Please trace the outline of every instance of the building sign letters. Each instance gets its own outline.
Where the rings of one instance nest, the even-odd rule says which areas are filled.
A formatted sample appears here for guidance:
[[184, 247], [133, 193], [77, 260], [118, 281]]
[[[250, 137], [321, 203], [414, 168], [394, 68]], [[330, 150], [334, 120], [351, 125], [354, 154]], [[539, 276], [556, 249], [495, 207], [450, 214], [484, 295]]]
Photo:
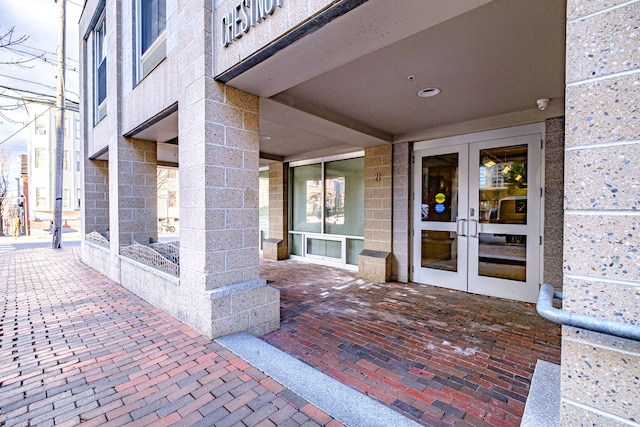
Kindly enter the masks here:
[[274, 13], [276, 6], [282, 7], [283, 0], [240, 0], [232, 11], [222, 17], [221, 24], [221, 43], [223, 47], [227, 47], [233, 42], [241, 38], [244, 33], [248, 33], [250, 29], [260, 23], [270, 15]]

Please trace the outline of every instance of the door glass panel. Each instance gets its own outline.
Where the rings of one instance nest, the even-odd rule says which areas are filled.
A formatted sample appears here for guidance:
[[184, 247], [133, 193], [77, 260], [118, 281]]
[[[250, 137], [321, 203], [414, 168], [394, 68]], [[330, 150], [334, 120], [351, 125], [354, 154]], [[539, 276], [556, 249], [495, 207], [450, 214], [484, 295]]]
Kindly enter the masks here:
[[457, 210], [458, 198], [458, 153], [451, 153], [451, 154], [423, 157], [422, 162], [422, 194], [421, 215], [422, 221], [437, 222], [456, 222], [458, 214]]
[[482, 276], [521, 281], [526, 281], [526, 235], [504, 234], [479, 233], [479, 247], [478, 274]]
[[422, 230], [422, 236], [421, 261], [422, 267], [448, 271], [457, 272], [458, 268], [457, 233], [450, 231], [438, 231]]
[[514, 146], [494, 148], [480, 151], [479, 178], [479, 220], [483, 223], [518, 224], [527, 224], [527, 145]]

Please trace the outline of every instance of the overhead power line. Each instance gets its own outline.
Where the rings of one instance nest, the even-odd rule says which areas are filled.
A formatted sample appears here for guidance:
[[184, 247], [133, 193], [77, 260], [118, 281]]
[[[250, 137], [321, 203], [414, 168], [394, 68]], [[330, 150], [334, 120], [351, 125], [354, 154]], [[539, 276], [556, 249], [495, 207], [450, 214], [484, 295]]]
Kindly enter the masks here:
[[0, 77], [3, 77], [12, 79], [37, 85], [45, 87], [54, 90], [56, 89], [56, 87], [33, 81], [16, 77], [2, 74], [0, 74]]
[[45, 111], [38, 115], [32, 120], [24, 125], [24, 126], [1, 142], [0, 143], [1, 146], [3, 144], [12, 138], [23, 130], [28, 126], [33, 123], [40, 117], [46, 113], [54, 107], [52, 106], [48, 107]]
[[[57, 56], [57, 53], [38, 48], [22, 43], [21, 46], [30, 49], [42, 52], [43, 53], [50, 55]], [[72, 61], [79, 64], [79, 61], [76, 59], [68, 57], [64, 58], [68, 61]], [[20, 50], [13, 48], [12, 47], [13, 50], [18, 51]], [[25, 52], [23, 53], [27, 54], [31, 53]]]
[[[44, 53], [37, 54], [21, 50], [14, 47], [4, 46], [5, 49], [12, 52], [23, 55], [32, 56], [32, 58], [26, 60], [20, 61], [21, 63], [28, 62], [38, 59], [44, 62], [53, 66], [58, 66], [58, 60], [49, 59], [44, 55], [48, 54], [52, 54], [48, 52], [40, 49], [34, 48], [33, 49]], [[65, 69], [76, 72], [79, 72], [78, 68], [67, 65], [65, 65]]]

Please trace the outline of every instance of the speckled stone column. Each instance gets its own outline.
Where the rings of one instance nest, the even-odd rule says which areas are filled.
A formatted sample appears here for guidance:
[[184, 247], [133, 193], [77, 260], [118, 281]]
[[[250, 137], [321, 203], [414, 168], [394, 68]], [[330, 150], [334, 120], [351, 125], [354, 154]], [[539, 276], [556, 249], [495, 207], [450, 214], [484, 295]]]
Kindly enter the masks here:
[[393, 191], [392, 163], [393, 155], [392, 144], [365, 149], [365, 165], [364, 226], [364, 250], [358, 255], [358, 275], [362, 278], [379, 282], [389, 281], [391, 277], [392, 225], [392, 217]]
[[544, 192], [545, 196], [544, 217], [544, 251], [543, 255], [544, 265], [544, 282], [552, 285], [555, 290], [561, 291], [563, 282], [563, 226], [564, 212], [563, 208], [564, 196], [564, 157], [565, 135], [565, 121], [563, 117], [549, 119], [545, 120], [545, 177]]
[[181, 66], [178, 77], [179, 95], [180, 229], [180, 286], [176, 294], [177, 317], [207, 336], [213, 338], [241, 331], [261, 335], [279, 327], [279, 292], [259, 277], [259, 231], [258, 227], [259, 171], [259, 97], [214, 81], [211, 71], [213, 47], [211, 2], [189, 1], [178, 4], [178, 55]]
[[289, 258], [288, 241], [288, 182], [289, 168], [288, 163], [274, 163], [269, 166], [269, 238], [263, 242], [263, 259], [282, 260]]
[[412, 144], [408, 142], [398, 143], [393, 145], [393, 172], [392, 237], [393, 246], [392, 267], [392, 279], [405, 283], [409, 281], [409, 273], [410, 265], [409, 261], [410, 245], [410, 203], [411, 179], [410, 168], [412, 152]]
[[82, 226], [84, 231], [83, 235], [96, 231], [100, 233], [107, 233], [109, 230], [109, 182], [108, 163], [103, 160], [93, 160], [91, 161], [86, 161], [83, 169], [84, 173], [83, 186], [84, 184], [84, 193], [83, 204], [80, 206], [83, 211], [83, 221]]
[[[569, 0], [567, 5], [566, 114], [564, 247], [564, 310], [627, 323], [640, 324], [640, 166], [640, 28], [640, 1]], [[563, 327], [561, 405], [561, 425], [566, 426], [591, 425], [638, 425], [640, 418], [640, 343], [574, 328]]]
[[147, 243], [150, 238], [157, 239], [157, 152], [157, 143], [130, 138], [118, 137], [118, 158], [117, 163], [118, 207], [117, 211], [119, 242], [120, 246], [129, 245], [134, 241], [141, 243]]

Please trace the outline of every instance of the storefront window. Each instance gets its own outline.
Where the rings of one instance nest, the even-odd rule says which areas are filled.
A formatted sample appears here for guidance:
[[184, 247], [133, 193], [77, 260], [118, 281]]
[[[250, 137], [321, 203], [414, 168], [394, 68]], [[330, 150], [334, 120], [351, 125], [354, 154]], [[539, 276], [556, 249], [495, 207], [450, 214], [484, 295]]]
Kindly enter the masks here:
[[358, 236], [364, 236], [364, 158], [356, 158], [325, 163], [325, 233]]
[[338, 263], [344, 265], [357, 265], [357, 258], [364, 246], [364, 157], [359, 157], [291, 167], [291, 217], [290, 250], [292, 255], [298, 256], [322, 262]]
[[301, 166], [292, 168], [292, 181], [293, 185], [292, 202], [292, 230], [299, 231], [321, 233], [322, 217], [323, 194], [322, 187], [322, 173], [321, 164], [313, 164], [311, 165]]

